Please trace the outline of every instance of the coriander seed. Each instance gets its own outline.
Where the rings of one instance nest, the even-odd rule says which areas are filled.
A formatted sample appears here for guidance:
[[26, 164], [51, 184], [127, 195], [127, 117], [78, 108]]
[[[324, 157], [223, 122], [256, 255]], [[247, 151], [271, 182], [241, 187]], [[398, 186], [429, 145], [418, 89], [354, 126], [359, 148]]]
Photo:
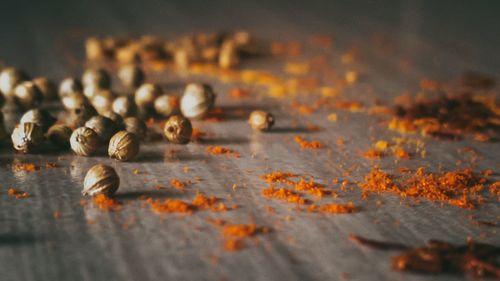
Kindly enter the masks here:
[[139, 141], [136, 135], [132, 133], [125, 131], [120, 131], [113, 136], [110, 141], [108, 149], [108, 155], [112, 158], [116, 159], [120, 161], [128, 161], [134, 158], [138, 154], [139, 150]]
[[108, 112], [112, 110], [112, 104], [116, 96], [116, 94], [109, 90], [100, 90], [100, 91], [93, 96], [92, 95], [91, 102], [92, 104], [99, 114], [103, 114]]
[[15, 100], [17, 104], [26, 109], [33, 108], [41, 104], [43, 97], [42, 93], [34, 83], [30, 81], [26, 81], [17, 85], [14, 90]]
[[85, 124], [85, 127], [92, 129], [99, 137], [102, 143], [108, 143], [111, 137], [115, 134], [117, 130], [116, 125], [114, 121], [106, 117], [99, 115], [91, 117]]
[[44, 99], [45, 100], [53, 100], [57, 98], [57, 88], [55, 84], [52, 81], [45, 77], [39, 77], [32, 80], [32, 81], [38, 88], [42, 94]]
[[44, 132], [48, 130], [49, 127], [53, 125], [56, 121], [56, 117], [55, 119], [50, 113], [46, 111], [41, 109], [36, 108], [34, 109], [29, 110], [25, 113], [24, 113], [20, 120], [20, 124], [27, 123], [34, 123], [41, 127]]
[[135, 95], [134, 99], [137, 106], [145, 109], [149, 109], [153, 108], [154, 102], [156, 98], [162, 94], [162, 90], [158, 85], [149, 83], [145, 83], [140, 86], [135, 93]]
[[84, 88], [89, 87], [95, 87], [99, 89], [106, 89], [110, 88], [111, 84], [111, 78], [108, 72], [101, 68], [97, 68], [99, 69], [87, 69], [82, 76], [82, 81]]
[[73, 127], [80, 127], [84, 126], [85, 122], [91, 118], [92, 117], [98, 115], [98, 114], [94, 107], [88, 103], [84, 103], [79, 106], [71, 110], [70, 109], [71, 117], [71, 122]]
[[81, 82], [78, 79], [69, 77], [71, 78], [67, 78], [62, 81], [61, 82], [59, 86], [59, 96], [62, 97], [72, 93], [79, 93], [79, 94], [83, 93], [83, 86]]
[[43, 131], [40, 126], [34, 123], [25, 123], [23, 124], [18, 124], [14, 130], [11, 136], [12, 141], [14, 149], [23, 153], [31, 153], [35, 151], [40, 147], [44, 140], [44, 136]]
[[116, 127], [117, 131], [121, 130], [124, 128], [123, 117], [118, 114], [112, 111], [110, 111], [102, 115], [112, 120], [115, 124], [115, 129]]
[[119, 188], [120, 180], [116, 172], [112, 167], [105, 165], [101, 164], [97, 164], [89, 169], [85, 177], [84, 182], [84, 187], [82, 191], [82, 195], [87, 195], [92, 196], [100, 194], [103, 194], [107, 196], [112, 196], [117, 190]]
[[142, 69], [138, 66], [134, 64], [129, 64], [124, 66], [123, 66], [119, 69], [118, 73], [118, 77], [121, 81], [124, 86], [130, 88], [136, 88], [143, 84], [145, 79], [145, 75]]
[[169, 118], [165, 124], [164, 129], [164, 133], [169, 142], [180, 144], [187, 144], [191, 140], [192, 132], [192, 126], [190, 120], [182, 116], [178, 115], [174, 115]]
[[99, 137], [96, 132], [89, 128], [85, 127], [81, 127], [74, 130], [70, 138], [70, 144], [71, 148], [77, 155], [82, 156], [90, 156], [96, 153], [99, 148], [101, 143]]
[[165, 117], [168, 117], [178, 112], [179, 110], [179, 98], [175, 96], [167, 95], [162, 95], [155, 99], [154, 106], [156, 113], [157, 113]]
[[187, 85], [183, 95], [180, 102], [180, 108], [183, 115], [188, 118], [193, 119], [197, 119], [205, 117], [214, 106], [216, 96], [211, 86], [206, 84], [195, 83], [191, 83]]
[[126, 117], [123, 122], [125, 126], [125, 130], [131, 133], [135, 134], [140, 141], [144, 140], [147, 134], [147, 127], [145, 123], [140, 119], [136, 117]]
[[72, 130], [68, 127], [64, 125], [60, 124], [55, 124], [50, 127], [47, 132], [47, 139], [55, 145], [55, 146], [60, 147], [65, 147], [63, 148], [69, 147], [70, 143], [70, 139], [72, 134]]
[[127, 117], [136, 115], [137, 111], [137, 107], [132, 97], [124, 96], [120, 96], [122, 97], [118, 97], [113, 101], [112, 108], [113, 112], [117, 113], [123, 117]]
[[253, 111], [250, 115], [248, 122], [254, 130], [262, 131], [266, 131], [271, 129], [274, 124], [274, 116], [271, 114], [267, 112], [263, 111]]
[[21, 71], [15, 68], [10, 67], [3, 69], [0, 73], [0, 92], [3, 93], [6, 99], [10, 100], [14, 98], [14, 90], [17, 85], [24, 81], [28, 79], [27, 75], [25, 74]]
[[72, 93], [68, 93], [61, 97], [61, 102], [65, 108], [66, 109], [70, 111], [74, 110], [83, 106], [89, 103], [88, 99], [81, 93], [77, 92], [70, 92]]

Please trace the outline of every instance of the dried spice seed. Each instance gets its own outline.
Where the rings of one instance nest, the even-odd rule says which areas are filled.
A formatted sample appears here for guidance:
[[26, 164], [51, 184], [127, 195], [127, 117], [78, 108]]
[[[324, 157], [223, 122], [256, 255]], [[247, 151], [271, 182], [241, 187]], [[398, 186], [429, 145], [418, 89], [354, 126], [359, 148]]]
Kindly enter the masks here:
[[164, 129], [164, 133], [167, 140], [173, 143], [182, 144], [187, 144], [191, 140], [192, 132], [192, 127], [191, 123], [188, 119], [183, 117], [179, 115], [174, 115], [169, 118], [165, 124]]
[[118, 77], [121, 81], [124, 86], [130, 88], [136, 88], [143, 84], [145, 79], [145, 75], [142, 69], [134, 64], [131, 64], [127, 65], [121, 66], [118, 72]]
[[186, 118], [195, 119], [199, 119], [205, 117], [213, 107], [215, 103], [216, 96], [211, 86], [206, 84], [191, 83], [186, 86], [183, 96], [180, 101], [180, 109], [182, 113]]
[[48, 129], [47, 134], [47, 139], [52, 142], [55, 146], [64, 148], [70, 146], [70, 139], [72, 134], [72, 130], [68, 127], [64, 125], [60, 124], [55, 124]]
[[36, 108], [34, 109], [29, 110], [25, 113], [24, 113], [20, 120], [20, 124], [27, 123], [34, 123], [41, 127], [42, 128], [44, 132], [48, 130], [48, 128], [54, 124], [56, 120], [49, 112]]
[[163, 91], [162, 90], [158, 85], [149, 83], [144, 83], [146, 84], [143, 84], [136, 90], [134, 98], [137, 106], [144, 109], [153, 109], [154, 107], [154, 103], [155, 99], [161, 95]]
[[125, 126], [125, 130], [131, 133], [135, 134], [140, 141], [144, 140], [147, 134], [147, 127], [144, 121], [136, 117], [128, 117], [123, 120], [124, 126]]
[[63, 97], [69, 94], [77, 93], [79, 94], [83, 94], [83, 86], [79, 79], [74, 78], [70, 77], [61, 81], [59, 86], [59, 90], [58, 92], [60, 97]]
[[14, 98], [16, 103], [23, 108], [27, 109], [34, 108], [38, 106], [42, 103], [43, 99], [43, 95], [36, 85], [30, 81], [25, 81], [17, 85], [14, 90]]
[[44, 135], [43, 131], [41, 127], [34, 123], [24, 123], [22, 124], [18, 124], [12, 133], [11, 137], [14, 149], [20, 152], [25, 153], [30, 153], [34, 152], [39, 149], [42, 144], [44, 140]]
[[11, 67], [7, 67], [9, 68], [2, 69], [0, 73], [0, 92], [4, 95], [7, 100], [14, 100], [14, 90], [19, 84], [28, 79], [27, 75], [21, 71]]
[[85, 124], [85, 127], [92, 129], [98, 136], [102, 143], [107, 144], [111, 138], [118, 130], [116, 123], [112, 120], [106, 117], [99, 115], [91, 117]]
[[81, 127], [74, 130], [70, 138], [70, 144], [71, 148], [77, 155], [82, 156], [90, 156], [96, 153], [101, 145], [101, 141], [99, 137], [96, 132], [89, 128], [85, 127]]
[[162, 95], [155, 99], [154, 106], [156, 113], [161, 115], [165, 117], [169, 117], [179, 112], [179, 98], [174, 96], [168, 95]]
[[122, 97], [118, 97], [113, 101], [112, 108], [113, 112], [117, 113], [118, 114], [124, 118], [127, 117], [135, 116], [137, 112], [137, 107], [132, 97], [124, 96], [120, 96]]
[[97, 68], [99, 69], [88, 69], [83, 73], [82, 77], [82, 81], [84, 88], [90, 87], [94, 87], [100, 89], [106, 89], [110, 88], [111, 84], [111, 78], [108, 72], [101, 68]]
[[275, 122], [274, 117], [272, 114], [262, 111], [253, 111], [250, 115], [248, 122], [254, 130], [261, 131], [267, 131], [271, 129]]
[[112, 167], [101, 164], [99, 164], [90, 168], [85, 177], [84, 182], [84, 187], [82, 191], [82, 195], [86, 195], [93, 196], [100, 194], [108, 196], [112, 196], [117, 190], [119, 188], [120, 180], [116, 172]]
[[116, 159], [120, 161], [129, 161], [133, 159], [137, 155], [139, 151], [139, 142], [135, 134], [124, 131], [120, 131], [113, 136], [109, 142], [108, 155], [112, 158]]

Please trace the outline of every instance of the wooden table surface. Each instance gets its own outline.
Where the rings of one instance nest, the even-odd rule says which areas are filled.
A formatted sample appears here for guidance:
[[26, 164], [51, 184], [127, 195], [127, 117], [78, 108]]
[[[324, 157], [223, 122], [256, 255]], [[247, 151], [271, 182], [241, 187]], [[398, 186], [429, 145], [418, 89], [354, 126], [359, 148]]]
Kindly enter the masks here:
[[[119, 163], [105, 157], [76, 157], [67, 152], [33, 155], [13, 154], [8, 146], [0, 149], [0, 280], [387, 280], [462, 280], [461, 276], [445, 275], [432, 276], [397, 273], [390, 269], [390, 257], [396, 253], [363, 248], [348, 241], [348, 233], [354, 233], [370, 238], [420, 245], [432, 238], [461, 244], [469, 237], [497, 245], [500, 241], [496, 228], [475, 225], [470, 222], [470, 214], [484, 220], [499, 221], [499, 203], [491, 202], [473, 211], [426, 202], [410, 207], [395, 196], [387, 195], [377, 197], [385, 204], [377, 207], [375, 200], [361, 201], [359, 190], [343, 193], [334, 202], [353, 202], [362, 208], [359, 213], [339, 215], [321, 215], [298, 211], [293, 205], [263, 198], [260, 191], [267, 186], [259, 175], [278, 170], [313, 176], [317, 181], [328, 185], [334, 177], [359, 182], [374, 164], [379, 164], [390, 172], [400, 165], [415, 168], [423, 165], [430, 171], [456, 169], [456, 161], [468, 158], [459, 149], [473, 147], [481, 157], [474, 169], [494, 169], [493, 180], [498, 180], [499, 145], [468, 140], [452, 142], [425, 138], [427, 157], [396, 163], [393, 158], [371, 161], [358, 157], [359, 151], [369, 149], [375, 139], [391, 139], [400, 135], [386, 129], [378, 120], [366, 114], [338, 111], [338, 122], [327, 121], [327, 110], [304, 116], [291, 112], [284, 101], [272, 99], [259, 87], [252, 87], [253, 98], [243, 102], [229, 98], [227, 92], [233, 85], [200, 77], [182, 77], [174, 73], [163, 73], [150, 76], [160, 82], [184, 83], [193, 79], [211, 82], [219, 94], [218, 105], [228, 109], [264, 108], [275, 113], [277, 121], [275, 132], [264, 134], [253, 133], [243, 119], [236, 118], [219, 123], [197, 122], [196, 126], [212, 135], [212, 141], [179, 146], [158, 142], [144, 144], [137, 160], [130, 163]], [[5, 3], [0, 10], [0, 62], [21, 68], [33, 75], [45, 75], [56, 79], [81, 74], [83, 66], [83, 39], [89, 35], [105, 36], [151, 34], [168, 37], [189, 32], [246, 29], [264, 40], [306, 39], [313, 33], [331, 34], [334, 39], [333, 58], [354, 45], [360, 49], [361, 58], [353, 67], [363, 75], [361, 81], [344, 93], [346, 97], [372, 104], [377, 100], [388, 102], [407, 89], [414, 94], [422, 77], [448, 81], [468, 70], [478, 71], [499, 78], [499, 4], [462, 3], [454, 1], [360, 1], [307, 1], [253, 1], [237, 3], [233, 1], [87, 1], [40, 1]], [[83, 178], [87, 169], [97, 163], [105, 163], [115, 167], [121, 178], [121, 186], [117, 196], [123, 204], [121, 211], [105, 212], [93, 206], [82, 207], [80, 203]], [[192, 199], [197, 191], [223, 199], [228, 205], [237, 204], [239, 209], [222, 213], [200, 211], [190, 215], [157, 215], [142, 204], [138, 197]], [[250, 239], [248, 248], [235, 252], [224, 252], [222, 235], [217, 227], [207, 223], [207, 219], [223, 219], [233, 223], [251, 223], [272, 228], [273, 232]], [[303, 151], [292, 141], [295, 135], [322, 141], [328, 148], [315, 151]], [[13, 171], [11, 163], [32, 162], [43, 166], [45, 162], [56, 162], [58, 167], [34, 172]], [[168, 186], [172, 178], [187, 180], [200, 179], [182, 193], [171, 189], [155, 190], [157, 184]], [[212, 144], [228, 147], [240, 153], [240, 158], [212, 156], [204, 151]], [[371, 40], [377, 34], [385, 36], [390, 52], [377, 51]], [[255, 68], [282, 68], [284, 61], [260, 60], [252, 63]], [[6, 195], [8, 186], [29, 192], [30, 198], [17, 200]], [[326, 129], [313, 133], [299, 130], [311, 122]], [[9, 129], [19, 115], [6, 112]], [[339, 137], [348, 140], [342, 149], [334, 143]], [[343, 170], [356, 166], [348, 177], [343, 176]], [[409, 62], [406, 71], [400, 70], [402, 60]], [[275, 207], [276, 213], [265, 212], [266, 206]], [[139, 176], [132, 174], [134, 168], [142, 172]]]

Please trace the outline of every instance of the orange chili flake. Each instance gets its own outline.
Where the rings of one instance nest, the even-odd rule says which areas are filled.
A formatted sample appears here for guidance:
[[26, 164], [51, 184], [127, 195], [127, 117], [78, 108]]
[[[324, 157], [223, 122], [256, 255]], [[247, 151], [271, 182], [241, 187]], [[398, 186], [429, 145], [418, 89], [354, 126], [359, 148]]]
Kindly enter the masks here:
[[323, 128], [317, 125], [311, 123], [307, 125], [306, 130], [310, 132], [315, 132], [322, 131], [323, 129]]
[[214, 196], [210, 196], [208, 197], [202, 194], [203, 193], [198, 193], [194, 199], [192, 201], [192, 205], [200, 209], [208, 209], [212, 211], [219, 212], [227, 211], [231, 208], [228, 208], [225, 204], [221, 202], [216, 202], [218, 201], [216, 197]]
[[224, 250], [230, 252], [238, 251], [244, 249], [245, 247], [245, 243], [243, 239], [229, 239], [225, 241], [224, 246]]
[[304, 178], [300, 178], [299, 182], [298, 182], [294, 184], [295, 190], [300, 191], [305, 191], [314, 196], [321, 197], [325, 196], [330, 194], [330, 191], [326, 190], [323, 185], [317, 183], [312, 179], [308, 180], [307, 182]]
[[227, 224], [223, 226], [223, 235], [227, 237], [239, 237], [241, 238], [254, 236], [258, 234], [268, 233], [269, 231], [270, 230], [266, 227], [259, 227], [252, 223], [253, 224]]
[[48, 169], [55, 168], [57, 167], [56, 163], [50, 162], [46, 162], [45, 168]]
[[176, 189], [183, 191], [184, 191], [184, 190], [187, 185], [187, 183], [179, 180], [177, 179], [173, 179], [170, 181], [170, 185]]
[[167, 199], [163, 201], [159, 200], [154, 200], [150, 198], [146, 200], [150, 205], [152, 210], [157, 213], [184, 213], [191, 214], [193, 211], [193, 207], [189, 204], [183, 201], [174, 199]]
[[11, 187], [12, 188], [8, 188], [8, 192], [7, 192], [9, 196], [14, 197], [17, 199], [24, 199], [29, 197], [29, 194], [27, 192], [21, 191]]
[[223, 155], [230, 156], [238, 158], [240, 157], [240, 154], [228, 148], [226, 148], [219, 146], [210, 146], [207, 148], [207, 152], [212, 154], [215, 155]]
[[366, 151], [361, 153], [361, 157], [362, 156], [369, 159], [379, 159], [384, 156], [384, 153], [381, 151], [374, 149], [370, 149]]
[[394, 156], [399, 159], [404, 159], [408, 160], [410, 159], [410, 155], [407, 151], [402, 148], [396, 148], [394, 151]]
[[316, 140], [310, 141], [308, 141], [299, 136], [295, 136], [294, 139], [295, 142], [300, 145], [301, 149], [319, 149], [324, 148], [324, 145], [320, 142]]
[[338, 101], [333, 104], [333, 107], [337, 109], [344, 109], [348, 110], [352, 112], [357, 112], [362, 111], [364, 107], [363, 103], [356, 101], [345, 100], [343, 101]]
[[16, 171], [20, 171], [33, 172], [40, 170], [40, 168], [39, 166], [34, 164], [35, 163], [17, 163], [13, 165], [13, 169]]
[[99, 194], [93, 197], [93, 201], [101, 210], [110, 211], [118, 210], [121, 208], [121, 204], [116, 200], [109, 197], [103, 194]]
[[358, 212], [360, 210], [351, 202], [346, 203], [348, 204], [335, 204], [335, 203], [320, 205], [312, 205], [307, 208], [308, 213], [309, 212], [313, 212], [331, 214], [341, 214]]
[[232, 98], [239, 99], [248, 98], [250, 95], [249, 91], [245, 90], [241, 88], [234, 88], [230, 90], [229, 94]]
[[288, 179], [291, 177], [295, 177], [298, 175], [288, 172], [283, 172], [275, 171], [277, 172], [272, 172], [268, 174], [263, 175], [260, 177], [270, 183], [294, 183], [290, 180]]
[[266, 189], [262, 190], [262, 195], [268, 199], [272, 198], [284, 201], [288, 203], [304, 204], [307, 202], [306, 201], [303, 197], [296, 193], [288, 189], [283, 188], [277, 189], [271, 186]]

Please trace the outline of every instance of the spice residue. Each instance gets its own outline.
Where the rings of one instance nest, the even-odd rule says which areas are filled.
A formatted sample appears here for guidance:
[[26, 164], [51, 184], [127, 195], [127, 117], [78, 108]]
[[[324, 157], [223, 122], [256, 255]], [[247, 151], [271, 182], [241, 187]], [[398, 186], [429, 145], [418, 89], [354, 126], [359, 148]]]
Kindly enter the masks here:
[[29, 194], [27, 192], [21, 191], [11, 187], [12, 188], [8, 188], [8, 192], [7, 192], [10, 197], [15, 197], [17, 199], [24, 199], [29, 197]]
[[310, 205], [307, 209], [308, 212], [322, 213], [327, 214], [340, 214], [353, 213], [358, 212], [359, 209], [351, 202], [350, 202], [346, 204], [339, 204], [331, 203], [333, 204], [315, 205]]
[[226, 148], [219, 146], [211, 146], [207, 148], [207, 152], [214, 155], [222, 155], [239, 158], [240, 156], [240, 154], [228, 148]]
[[302, 149], [319, 149], [324, 148], [324, 145], [319, 141], [318, 140], [308, 141], [303, 138], [299, 136], [295, 136], [294, 139], [294, 140], [301, 148]]

